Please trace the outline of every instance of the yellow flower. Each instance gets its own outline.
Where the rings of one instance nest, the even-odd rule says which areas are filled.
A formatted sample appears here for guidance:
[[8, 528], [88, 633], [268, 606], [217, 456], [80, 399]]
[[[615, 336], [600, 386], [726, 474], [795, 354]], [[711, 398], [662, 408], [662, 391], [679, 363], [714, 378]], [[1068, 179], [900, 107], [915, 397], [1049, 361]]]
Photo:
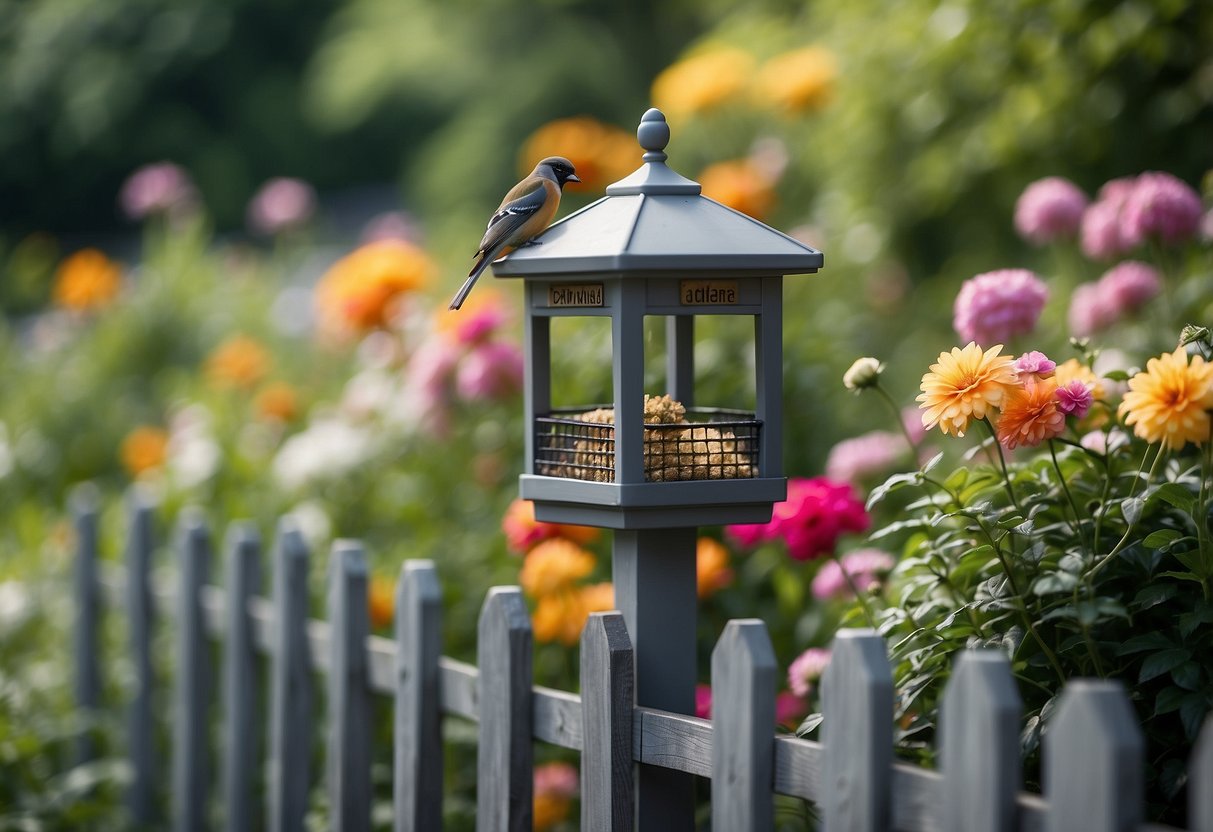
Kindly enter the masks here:
[[123, 465], [131, 475], [136, 477], [162, 466], [166, 460], [169, 438], [167, 432], [159, 428], [148, 426], [140, 426], [131, 431], [124, 439], [120, 448], [120, 458]]
[[375, 575], [371, 579], [368, 589], [368, 605], [370, 621], [373, 628], [377, 629], [389, 626], [394, 619], [395, 607], [395, 583], [391, 578], [380, 575]]
[[703, 194], [727, 206], [757, 219], [764, 219], [775, 204], [774, 183], [769, 175], [749, 160], [734, 160], [716, 163], [705, 169], [699, 176]]
[[922, 379], [920, 388], [923, 392], [916, 399], [924, 412], [922, 416], [923, 425], [928, 430], [938, 425], [943, 433], [964, 436], [971, 420], [985, 418], [990, 411], [1001, 404], [1008, 388], [1016, 386], [1018, 381], [1011, 357], [999, 355], [1003, 345], [994, 346], [984, 352], [975, 342], [970, 342], [966, 347], [940, 353], [938, 361]]
[[714, 538], [703, 536], [698, 539], [696, 552], [697, 558], [697, 593], [700, 598], [705, 598], [731, 583], [734, 574], [729, 567], [729, 556], [727, 548]]
[[1107, 397], [1107, 391], [1100, 378], [1087, 366], [1081, 363], [1074, 357], [1056, 366], [1053, 378], [1058, 387], [1062, 387], [1072, 381], [1077, 380], [1085, 384], [1092, 393], [1092, 398], [1097, 401], [1105, 401]]
[[778, 55], [767, 62], [760, 71], [756, 80], [756, 92], [759, 99], [793, 113], [820, 109], [829, 101], [833, 93], [838, 73], [835, 57], [829, 50], [814, 45]]
[[601, 190], [607, 185], [624, 177], [641, 165], [641, 152], [633, 133], [607, 124], [588, 116], [578, 116], [549, 122], [538, 129], [524, 143], [520, 158], [522, 172], [529, 172], [538, 161], [546, 157], [556, 155], [563, 156], [571, 161], [585, 188]]
[[1008, 388], [1002, 404], [996, 431], [999, 442], [1010, 451], [1019, 446], [1035, 447], [1047, 439], [1055, 438], [1064, 432], [1066, 415], [1059, 409], [1055, 395], [1058, 386], [1053, 379], [1027, 381], [1022, 387]]
[[654, 105], [670, 116], [676, 117], [709, 111], [738, 96], [746, 87], [753, 68], [753, 58], [743, 50], [727, 47], [716, 47], [687, 57], [662, 71], [654, 81], [651, 92]]
[[1129, 389], [1118, 409], [1126, 424], [1133, 425], [1135, 434], [1148, 442], [1160, 442], [1168, 450], [1180, 450], [1188, 441], [1198, 445], [1210, 438], [1210, 421], [1209, 410], [1213, 408], [1213, 366], [1198, 355], [1193, 357], [1189, 365], [1186, 349], [1179, 347], [1174, 351], [1149, 360], [1146, 371], [1137, 374], [1128, 381]]
[[296, 417], [299, 411], [298, 395], [292, 386], [284, 382], [275, 382], [264, 388], [257, 396], [255, 403], [256, 412], [264, 419], [281, 422], [290, 422]]
[[112, 302], [121, 288], [121, 270], [119, 265], [95, 248], [86, 248], [65, 259], [57, 270], [53, 292], [54, 303], [62, 307], [77, 311], [85, 311], [102, 308]]
[[245, 335], [237, 335], [229, 338], [219, 345], [207, 359], [205, 371], [210, 383], [217, 388], [236, 388], [247, 389], [252, 387], [265, 376], [272, 362], [269, 353], [255, 340]]
[[400, 296], [417, 290], [428, 282], [434, 270], [433, 261], [418, 247], [400, 239], [389, 239], [368, 243], [336, 262], [322, 278], [316, 289], [316, 303], [322, 324], [334, 331], [351, 330], [359, 332], [384, 326], [392, 317]]
[[[587, 617], [589, 613], [607, 611], [615, 609], [615, 599], [613, 586], [612, 582], [603, 582], [586, 586], [581, 589], [581, 603]], [[579, 630], [585, 625], [583, 620]]]
[[588, 575], [596, 565], [594, 555], [571, 541], [560, 538], [552, 538], [539, 543], [526, 555], [519, 579], [524, 590], [533, 597], [540, 598], [568, 588], [576, 581]]

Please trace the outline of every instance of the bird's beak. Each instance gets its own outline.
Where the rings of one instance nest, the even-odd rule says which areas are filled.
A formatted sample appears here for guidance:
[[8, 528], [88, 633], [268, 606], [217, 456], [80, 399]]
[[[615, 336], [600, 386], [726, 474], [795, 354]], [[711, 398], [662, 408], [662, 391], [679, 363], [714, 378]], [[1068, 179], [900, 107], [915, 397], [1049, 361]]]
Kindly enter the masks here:
[[574, 174], [570, 174], [566, 179], [566, 182], [582, 183], [580, 182], [583, 181]]

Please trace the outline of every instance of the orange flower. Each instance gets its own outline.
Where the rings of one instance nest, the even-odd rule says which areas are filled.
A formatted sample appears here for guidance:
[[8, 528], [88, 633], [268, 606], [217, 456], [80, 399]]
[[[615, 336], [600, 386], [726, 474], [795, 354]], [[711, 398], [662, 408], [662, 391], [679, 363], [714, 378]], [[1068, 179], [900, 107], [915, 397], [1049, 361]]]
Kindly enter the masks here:
[[578, 642], [588, 613], [584, 607], [582, 594], [571, 588], [567, 588], [539, 597], [532, 618], [533, 633], [535, 640], [541, 643], [560, 643], [570, 647]]
[[534, 807], [533, 812], [533, 829], [537, 832], [549, 829], [567, 818], [571, 800], [579, 790], [579, 776], [575, 767], [565, 762], [551, 762], [535, 766], [533, 776]]
[[542, 126], [527, 139], [520, 155], [520, 170], [525, 173], [530, 171], [539, 160], [552, 155], [564, 156], [572, 162], [585, 188], [599, 190], [611, 183], [626, 176], [641, 165], [641, 152], [632, 133], [587, 116], [578, 116], [552, 121]]
[[394, 618], [395, 608], [395, 582], [391, 578], [380, 575], [374, 575], [371, 579], [368, 589], [368, 604], [370, 621], [373, 628], [378, 629], [390, 626]]
[[1074, 357], [1056, 366], [1053, 378], [1057, 383], [1058, 387], [1062, 387], [1072, 381], [1077, 380], [1085, 384], [1091, 392], [1094, 400], [1105, 401], [1107, 397], [1107, 392], [1100, 378], [1094, 373], [1092, 369], [1081, 363]]
[[402, 295], [418, 290], [428, 282], [434, 270], [433, 261], [418, 247], [400, 239], [385, 239], [364, 245], [335, 263], [316, 286], [316, 301], [322, 324], [335, 331], [351, 330], [359, 332], [385, 326], [391, 318]]
[[140, 426], [131, 431], [124, 439], [120, 448], [120, 458], [123, 465], [131, 475], [137, 477], [147, 472], [161, 467], [167, 459], [167, 451], [169, 439], [167, 432], [159, 428], [148, 426]]
[[578, 580], [587, 576], [593, 569], [596, 562], [593, 554], [569, 540], [558, 538], [553, 538], [540, 543], [527, 554], [519, 578], [521, 586], [532, 597], [541, 597], [565, 590]]
[[698, 539], [696, 552], [697, 560], [697, 593], [700, 598], [708, 597], [731, 583], [734, 574], [729, 567], [729, 552], [723, 544], [711, 537], [703, 536]]
[[1054, 379], [1028, 380], [1022, 387], [1008, 388], [1002, 404], [996, 431], [999, 442], [1010, 451], [1019, 446], [1035, 447], [1047, 439], [1055, 438], [1064, 432], [1066, 415], [1058, 408], [1056, 396], [1057, 385]]
[[975, 342], [970, 342], [966, 347], [940, 353], [938, 360], [922, 378], [920, 390], [924, 391], [916, 399], [924, 412], [922, 418], [923, 425], [928, 430], [938, 425], [943, 433], [963, 437], [971, 420], [985, 418], [989, 412], [1001, 404], [1008, 388], [1018, 386], [1018, 381], [1011, 357], [999, 355], [1003, 345], [994, 346], [984, 352]]
[[581, 591], [581, 601], [587, 617], [589, 613], [608, 611], [616, 608], [614, 591], [612, 582], [602, 582], [583, 587]]
[[727, 206], [757, 219], [764, 219], [775, 204], [774, 183], [770, 176], [750, 160], [734, 160], [716, 163], [705, 169], [699, 176], [703, 194]]
[[268, 420], [282, 422], [290, 422], [298, 415], [299, 409], [298, 395], [292, 386], [284, 382], [279, 381], [271, 384], [261, 390], [256, 399], [255, 406], [256, 412], [262, 417]]
[[819, 109], [828, 103], [833, 93], [838, 72], [835, 57], [829, 50], [814, 45], [778, 55], [767, 62], [760, 71], [756, 80], [756, 91], [760, 99], [793, 113]]
[[510, 504], [503, 518], [502, 525], [507, 541], [507, 546], [514, 552], [525, 553], [541, 541], [556, 538], [563, 538], [578, 544], [585, 545], [598, 538], [599, 530], [593, 527], [548, 523], [536, 521], [534, 511], [534, 505], [531, 501], [516, 499]]
[[737, 97], [745, 89], [753, 69], [754, 60], [748, 53], [736, 48], [716, 46], [689, 56], [662, 71], [654, 81], [651, 92], [654, 105], [673, 117], [692, 115], [713, 109]]
[[1180, 450], [1188, 441], [1199, 445], [1210, 438], [1210, 411], [1213, 407], [1213, 366], [1198, 355], [1193, 356], [1190, 364], [1185, 349], [1180, 347], [1174, 351], [1149, 360], [1146, 371], [1137, 373], [1128, 382], [1129, 391], [1125, 395], [1117, 411], [1128, 425], [1133, 425], [1135, 434], [1150, 443], [1161, 442], [1165, 449]]
[[117, 295], [121, 287], [121, 270], [119, 265], [95, 248], [87, 248], [75, 253], [63, 261], [57, 270], [53, 292], [54, 302], [61, 307], [80, 312], [101, 308], [111, 303]]
[[229, 338], [222, 343], [211, 353], [206, 364], [206, 373], [211, 384], [217, 388], [236, 388], [249, 389], [264, 377], [272, 362], [269, 353], [255, 340], [247, 336], [237, 335]]
[[571, 805], [571, 799], [555, 795], [536, 793], [533, 798], [533, 832], [545, 832], [568, 818]]

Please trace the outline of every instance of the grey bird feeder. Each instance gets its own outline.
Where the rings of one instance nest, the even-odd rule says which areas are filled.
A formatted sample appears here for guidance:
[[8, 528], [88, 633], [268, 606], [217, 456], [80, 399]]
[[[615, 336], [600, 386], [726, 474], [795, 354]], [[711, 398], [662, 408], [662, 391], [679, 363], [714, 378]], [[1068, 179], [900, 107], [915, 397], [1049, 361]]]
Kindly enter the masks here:
[[[666, 166], [669, 127], [659, 109], [645, 112], [637, 132], [644, 163], [636, 172], [606, 188], [606, 196], [552, 225], [529, 245], [492, 264], [496, 278], [522, 278], [525, 288], [525, 369], [526, 463], [519, 494], [534, 503], [537, 520], [614, 528], [613, 567], [616, 604], [624, 615], [636, 654], [636, 704], [686, 714], [694, 714], [697, 526], [769, 521], [773, 505], [787, 497], [782, 465], [782, 277], [816, 272], [823, 265], [823, 253], [701, 194], [701, 187]], [[755, 412], [743, 412], [719, 402], [697, 409], [693, 389], [694, 317], [706, 315], [750, 316], [754, 321]], [[613, 406], [553, 409], [551, 396], [551, 319], [569, 316], [609, 317], [611, 323]], [[678, 772], [641, 766], [636, 780], [639, 828], [690, 829], [693, 821], [693, 778]], [[644, 321], [647, 315], [666, 318], [666, 392], [672, 401], [649, 402], [646, 422]]]

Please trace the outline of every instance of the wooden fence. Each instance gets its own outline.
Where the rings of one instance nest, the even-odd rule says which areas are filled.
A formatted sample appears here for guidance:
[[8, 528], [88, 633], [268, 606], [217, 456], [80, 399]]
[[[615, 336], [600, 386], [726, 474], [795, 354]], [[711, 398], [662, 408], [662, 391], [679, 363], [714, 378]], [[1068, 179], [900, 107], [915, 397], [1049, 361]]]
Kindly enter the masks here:
[[[945, 693], [941, 717], [941, 773], [892, 761], [893, 686], [883, 640], [868, 631], [840, 631], [823, 684], [823, 744], [773, 731], [778, 668], [765, 627], [758, 619], [729, 621], [712, 654], [713, 718], [709, 720], [633, 706], [633, 654], [621, 614], [593, 613], [581, 637], [581, 695], [532, 685], [532, 632], [523, 598], [515, 586], [490, 589], [479, 619], [478, 667], [441, 656], [441, 592], [430, 561], [405, 561], [398, 586], [394, 640], [369, 635], [365, 552], [355, 541], [337, 541], [329, 561], [328, 622], [308, 619], [309, 552], [290, 517], [280, 522], [274, 547], [272, 597], [260, 597], [260, 547], [254, 529], [238, 523], [227, 532], [223, 588], [211, 585], [212, 538], [199, 514], [186, 512], [177, 526], [175, 587], [152, 581], [153, 506], [132, 490], [124, 568], [102, 572], [97, 558], [97, 504], [90, 492], [77, 492], [72, 507], [77, 532], [75, 658], [79, 705], [100, 708], [102, 658], [97, 637], [103, 603], [126, 611], [135, 682], [129, 705], [130, 811], [136, 823], [162, 828], [155, 809], [162, 771], [170, 772], [172, 829], [204, 829], [219, 798], [224, 830], [254, 829], [258, 734], [258, 655], [269, 654], [270, 682], [266, 821], [273, 832], [302, 831], [312, 778], [313, 686], [318, 675], [327, 679], [326, 784], [332, 830], [370, 829], [372, 695], [394, 696], [394, 830], [428, 830], [441, 828], [443, 781], [440, 717], [450, 715], [478, 722], [477, 831], [530, 829], [534, 739], [581, 752], [581, 829], [632, 830], [634, 762], [712, 778], [711, 828], [731, 832], [773, 829], [773, 793], [796, 796], [817, 803], [826, 830], [995, 830], [1049, 830], [1055, 832], [1166, 829], [1142, 823], [1142, 737], [1123, 689], [1115, 682], [1080, 680], [1068, 684], [1044, 739], [1045, 797], [1020, 792], [1019, 732], [1020, 704], [1007, 661], [998, 651], [962, 654]], [[157, 618], [169, 612], [176, 621], [171, 763], [155, 759], [151, 632]], [[1213, 718], [1208, 720], [1190, 765], [1191, 829], [1213, 832]], [[208, 639], [222, 641], [221, 687], [222, 740], [215, 760], [206, 739], [214, 687]], [[79, 754], [87, 759], [96, 750], [83, 736]]]

